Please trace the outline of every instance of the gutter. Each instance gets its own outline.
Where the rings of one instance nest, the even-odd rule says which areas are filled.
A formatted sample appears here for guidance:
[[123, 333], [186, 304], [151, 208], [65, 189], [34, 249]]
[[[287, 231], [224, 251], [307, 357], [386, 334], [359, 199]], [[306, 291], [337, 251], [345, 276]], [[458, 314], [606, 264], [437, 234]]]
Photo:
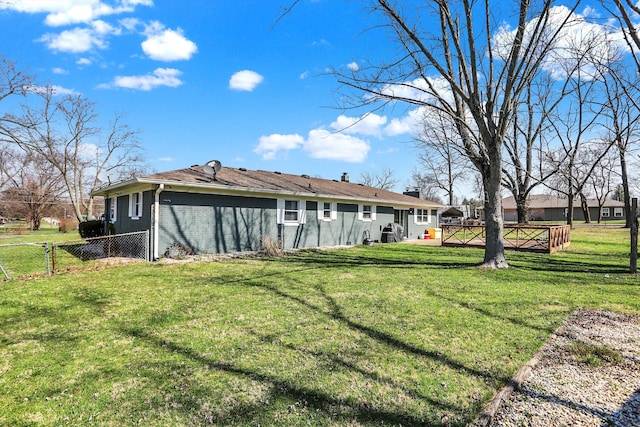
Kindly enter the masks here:
[[164, 189], [164, 184], [160, 183], [157, 188], [155, 192], [154, 208], [153, 223], [152, 225], [153, 229], [153, 261], [159, 259], [159, 223], [160, 205], [159, 200], [160, 194]]

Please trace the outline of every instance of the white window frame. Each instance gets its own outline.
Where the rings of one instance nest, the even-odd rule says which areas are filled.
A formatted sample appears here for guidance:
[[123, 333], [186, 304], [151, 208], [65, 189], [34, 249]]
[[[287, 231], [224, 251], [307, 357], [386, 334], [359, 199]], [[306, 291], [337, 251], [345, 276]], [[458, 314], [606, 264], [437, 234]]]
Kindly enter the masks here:
[[[358, 220], [365, 222], [372, 222], [376, 220], [376, 205], [370, 204], [359, 204], [358, 207]], [[365, 211], [364, 207], [366, 206], [370, 206], [370, 211]], [[367, 213], [369, 213], [369, 217], [364, 216]]]
[[621, 218], [624, 216], [623, 213], [623, 208], [621, 207], [614, 207], [614, 217], [617, 218]]
[[134, 220], [141, 218], [143, 214], [143, 195], [142, 191], [137, 193], [133, 193], [129, 195], [129, 217]]
[[[431, 223], [431, 209], [429, 208], [414, 208], [414, 224], [421, 225], [426, 225]], [[423, 211], [421, 215], [420, 216], [419, 211]], [[426, 222], [425, 219], [425, 214], [426, 216]]]
[[[286, 226], [297, 226], [306, 223], [306, 200], [289, 198], [285, 199], [277, 199], [277, 223], [282, 224]], [[286, 212], [285, 208], [286, 206], [286, 202], [297, 202], [297, 220], [286, 220]]]
[[109, 198], [110, 202], [110, 208], [108, 220], [113, 223], [116, 222], [117, 216], [117, 197], [111, 197]]
[[610, 217], [610, 208], [608, 207], [603, 207], [602, 210], [602, 216], [603, 218], [608, 217]]
[[[332, 221], [337, 220], [337, 204], [338, 203], [334, 202], [318, 201], [317, 217], [319, 221], [324, 221], [328, 222]], [[330, 205], [328, 210], [326, 205]], [[327, 216], [326, 214], [330, 214]]]

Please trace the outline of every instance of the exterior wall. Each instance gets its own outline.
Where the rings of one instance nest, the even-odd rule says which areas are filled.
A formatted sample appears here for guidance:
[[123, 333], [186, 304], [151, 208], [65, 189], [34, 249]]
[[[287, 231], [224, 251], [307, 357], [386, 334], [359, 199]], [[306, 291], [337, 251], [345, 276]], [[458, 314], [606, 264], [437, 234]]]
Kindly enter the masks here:
[[148, 191], [143, 193], [142, 214], [138, 219], [134, 219], [129, 216], [129, 201], [130, 195], [126, 195], [117, 197], [116, 215], [116, 219], [113, 223], [117, 234], [151, 230], [151, 217], [153, 206], [153, 192]]
[[[160, 195], [160, 212], [158, 256], [162, 257], [168, 248], [175, 243], [188, 247], [200, 254], [259, 250], [264, 237], [268, 236], [274, 239], [281, 239], [285, 249], [320, 247], [363, 243], [366, 231], [372, 240], [380, 240], [383, 228], [394, 221], [394, 208], [387, 206], [375, 206], [375, 219], [368, 221], [360, 219], [358, 204], [342, 203], [335, 203], [335, 215], [330, 219], [317, 218], [319, 203], [315, 201], [303, 201], [306, 211], [304, 224], [278, 224], [278, 201], [274, 198], [267, 198], [203, 194], [163, 191]], [[410, 214], [408, 220], [408, 238], [416, 238], [427, 228], [436, 226], [437, 218], [437, 210], [433, 209], [430, 216], [431, 222], [427, 224], [415, 224], [414, 215]], [[152, 202], [153, 192], [149, 192], [149, 201]], [[152, 228], [149, 220], [147, 230]], [[147, 199], [145, 195], [145, 211], [147, 204]], [[128, 207], [128, 197], [124, 198]]]
[[278, 225], [280, 235], [283, 239], [285, 248], [310, 248], [324, 246], [330, 246], [354, 244], [360, 244], [364, 239], [367, 230], [371, 239], [380, 240], [382, 229], [389, 223], [393, 223], [394, 208], [380, 206], [376, 206], [376, 215], [375, 220], [365, 221], [358, 219], [358, 204], [351, 204], [337, 203], [337, 214], [335, 220], [327, 221], [318, 218], [318, 203], [314, 201], [306, 201], [306, 207], [307, 211], [305, 224], [296, 225]]
[[276, 199], [184, 193], [165, 191], [160, 194], [160, 222], [158, 251], [160, 258], [172, 244], [177, 243], [188, 247], [200, 254], [259, 250], [263, 236], [277, 237], [276, 216]]
[[406, 230], [405, 234], [408, 239], [416, 239], [420, 238], [425, 234], [425, 230], [429, 228], [435, 228], [439, 226], [438, 221], [438, 214], [437, 209], [430, 209], [429, 221], [427, 222], [420, 223], [416, 221], [416, 218], [414, 213], [409, 212]]

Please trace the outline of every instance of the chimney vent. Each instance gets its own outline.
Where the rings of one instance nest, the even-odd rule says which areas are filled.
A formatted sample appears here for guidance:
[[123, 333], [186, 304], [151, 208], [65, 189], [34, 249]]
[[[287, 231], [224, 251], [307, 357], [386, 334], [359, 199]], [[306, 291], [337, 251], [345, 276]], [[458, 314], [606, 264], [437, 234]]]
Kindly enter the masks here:
[[344, 182], [349, 182], [349, 176], [346, 171], [342, 174], [341, 181]]

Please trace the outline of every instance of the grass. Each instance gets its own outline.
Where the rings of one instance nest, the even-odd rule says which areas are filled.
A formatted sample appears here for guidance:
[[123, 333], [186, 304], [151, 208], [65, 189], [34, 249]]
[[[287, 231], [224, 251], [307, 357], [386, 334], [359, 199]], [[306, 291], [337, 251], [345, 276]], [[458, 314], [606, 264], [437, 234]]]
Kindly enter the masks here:
[[592, 367], [596, 367], [600, 366], [604, 363], [611, 364], [620, 364], [624, 362], [623, 356], [617, 351], [605, 345], [596, 345], [580, 342], [578, 342], [571, 345], [570, 351], [577, 363], [581, 363], [586, 364]]
[[580, 228], [573, 233], [571, 248], [552, 255], [507, 252], [510, 269], [496, 271], [479, 269], [484, 253], [480, 250], [397, 244], [365, 246], [329, 251], [304, 251], [284, 258], [179, 264], [138, 264], [105, 268], [95, 264], [92, 270], [0, 284], [0, 425], [160, 425], [440, 425], [444, 417], [454, 426], [471, 422], [486, 401], [535, 353], [566, 316], [580, 306], [640, 314], [640, 289], [638, 277], [628, 274], [628, 230], [608, 229], [603, 233]]

